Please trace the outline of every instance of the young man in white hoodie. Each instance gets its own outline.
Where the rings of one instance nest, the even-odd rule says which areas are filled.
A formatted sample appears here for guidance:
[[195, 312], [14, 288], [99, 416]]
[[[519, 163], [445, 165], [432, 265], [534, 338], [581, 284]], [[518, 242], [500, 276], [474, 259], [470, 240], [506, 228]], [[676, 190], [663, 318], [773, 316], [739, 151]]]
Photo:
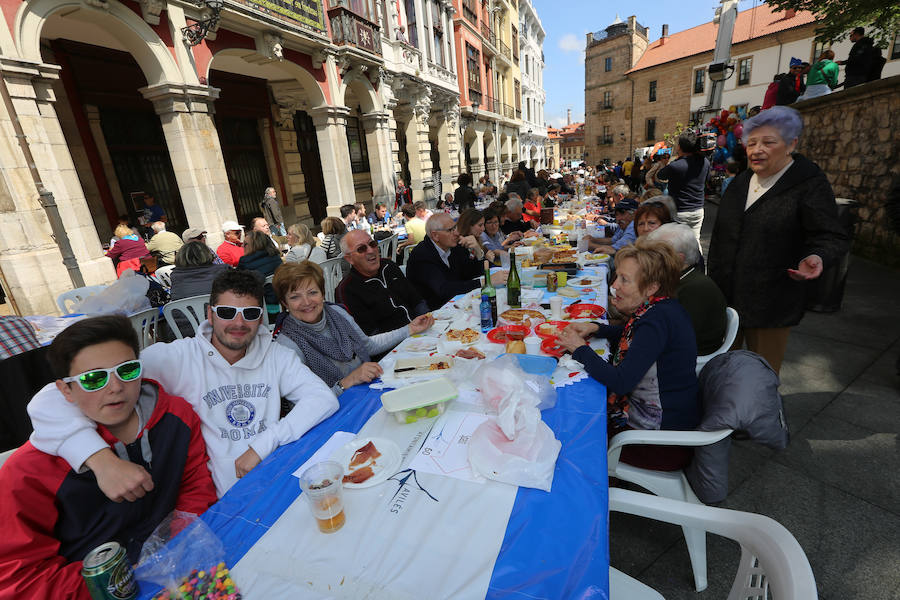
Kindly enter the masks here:
[[[251, 271], [229, 270], [216, 278], [213, 283], [206, 321], [201, 324], [196, 337], [151, 345], [141, 352], [144, 376], [157, 381], [172, 394], [183, 397], [199, 415], [210, 461], [209, 465], [219, 498], [244, 475], [279, 446], [297, 440], [311, 428], [335, 412], [339, 405], [331, 390], [302, 363], [294, 352], [272, 341], [268, 329], [259, 327], [264, 313], [262, 279]], [[101, 490], [113, 500], [133, 500], [153, 489], [152, 478], [142, 467], [120, 460], [97, 433], [93, 422], [86, 418], [51, 384], [42, 389], [27, 406], [34, 428], [30, 441], [38, 450], [62, 457], [77, 471], [87, 468], [94, 470]], [[295, 405], [283, 419], [279, 419], [282, 397]]]

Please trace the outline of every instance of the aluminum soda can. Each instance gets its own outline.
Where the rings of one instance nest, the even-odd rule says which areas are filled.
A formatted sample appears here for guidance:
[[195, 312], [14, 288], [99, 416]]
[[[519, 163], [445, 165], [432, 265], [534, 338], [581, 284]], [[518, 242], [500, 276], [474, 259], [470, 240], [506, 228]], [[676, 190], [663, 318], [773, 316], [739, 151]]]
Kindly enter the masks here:
[[547, 292], [556, 292], [558, 288], [558, 280], [557, 273], [553, 272], [547, 274]]
[[102, 544], [87, 554], [83, 561], [82, 575], [93, 600], [132, 600], [138, 596], [138, 588], [132, 567], [129, 563], [124, 547], [115, 541]]

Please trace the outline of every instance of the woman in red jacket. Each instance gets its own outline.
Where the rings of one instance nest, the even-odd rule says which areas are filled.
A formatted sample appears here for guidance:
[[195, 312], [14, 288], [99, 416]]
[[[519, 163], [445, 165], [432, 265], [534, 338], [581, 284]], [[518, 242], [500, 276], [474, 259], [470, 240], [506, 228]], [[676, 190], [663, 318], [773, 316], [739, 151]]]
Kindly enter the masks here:
[[132, 229], [124, 224], [119, 224], [114, 231], [115, 236], [119, 238], [111, 248], [107, 251], [106, 256], [112, 259], [116, 267], [117, 276], [120, 277], [125, 270], [130, 269], [135, 271], [139, 271], [141, 266], [140, 259], [150, 254], [143, 240], [133, 233]]

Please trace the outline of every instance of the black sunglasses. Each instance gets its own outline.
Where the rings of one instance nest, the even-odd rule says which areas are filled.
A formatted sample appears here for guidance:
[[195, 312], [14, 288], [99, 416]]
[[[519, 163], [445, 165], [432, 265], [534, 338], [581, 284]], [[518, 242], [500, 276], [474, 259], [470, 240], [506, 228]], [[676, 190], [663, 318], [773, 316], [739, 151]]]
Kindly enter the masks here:
[[356, 253], [362, 254], [366, 252], [368, 248], [374, 249], [378, 247], [378, 242], [374, 240], [370, 240], [367, 244], [362, 244], [356, 247], [355, 250]]

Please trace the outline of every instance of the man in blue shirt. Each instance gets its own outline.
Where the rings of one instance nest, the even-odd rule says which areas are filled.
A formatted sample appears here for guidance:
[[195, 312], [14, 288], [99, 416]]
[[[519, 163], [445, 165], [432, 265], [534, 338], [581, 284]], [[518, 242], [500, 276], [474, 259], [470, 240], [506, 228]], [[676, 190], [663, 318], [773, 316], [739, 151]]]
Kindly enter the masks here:
[[147, 227], [151, 223], [159, 221], [165, 223], [167, 222], [167, 217], [163, 208], [159, 205], [155, 203], [155, 198], [150, 194], [146, 194], [143, 199], [145, 207], [143, 213]]
[[589, 242], [589, 248], [591, 252], [599, 252], [612, 255], [621, 248], [634, 242], [637, 237], [634, 228], [634, 215], [639, 206], [636, 200], [629, 198], [624, 198], [616, 204], [614, 214], [618, 228], [611, 238], [598, 238], [590, 237]]

